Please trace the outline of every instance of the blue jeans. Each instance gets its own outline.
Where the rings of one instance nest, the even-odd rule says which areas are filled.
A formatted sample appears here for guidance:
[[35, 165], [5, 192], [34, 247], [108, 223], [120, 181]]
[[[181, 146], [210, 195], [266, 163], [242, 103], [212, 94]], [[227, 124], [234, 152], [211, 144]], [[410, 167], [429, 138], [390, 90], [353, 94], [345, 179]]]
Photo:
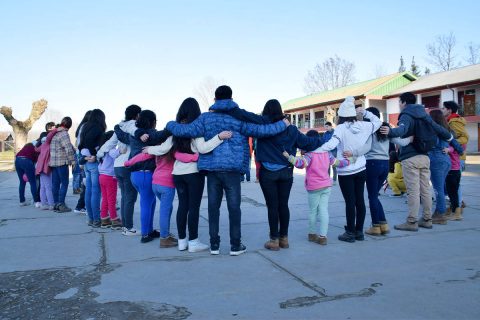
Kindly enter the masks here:
[[131, 180], [133, 185], [137, 191], [140, 195], [140, 210], [141, 230], [142, 236], [146, 236], [153, 231], [153, 221], [155, 208], [156, 204], [156, 200], [155, 195], [152, 189], [152, 181], [153, 173], [150, 171], [136, 171], [131, 173]]
[[165, 239], [170, 233], [170, 221], [173, 208], [173, 202], [175, 194], [175, 188], [168, 187], [156, 184], [152, 184], [152, 189], [154, 193], [160, 201], [159, 221], [160, 229], [160, 236]]
[[56, 167], [52, 167], [52, 188], [53, 196], [55, 204], [65, 203], [65, 198], [67, 193], [69, 181], [69, 170], [67, 165]]
[[246, 177], [246, 181], [249, 182], [251, 179], [251, 175], [250, 171], [251, 165], [251, 158], [249, 155], [248, 166], [247, 170], [244, 176], [242, 173], [241, 178], [242, 183], [245, 179]]
[[384, 210], [382, 204], [378, 198], [378, 194], [382, 187], [388, 175], [389, 167], [389, 160], [372, 160], [366, 160], [366, 183], [369, 201], [372, 224], [380, 224], [378, 223], [386, 221]]
[[230, 238], [230, 242], [231, 246], [239, 246], [241, 242], [241, 211], [240, 207], [241, 199], [241, 193], [240, 174], [237, 172], [208, 172], [207, 179], [208, 201], [209, 230], [210, 236], [210, 243], [212, 248], [218, 248], [220, 243], [219, 230], [219, 224], [220, 208], [223, 196], [224, 189], [226, 194], [227, 207], [229, 212]]
[[78, 160], [79, 155], [77, 153], [76, 157], [76, 161], [73, 170], [72, 174], [73, 176], [72, 182], [72, 186], [74, 190], [79, 189], [81, 188], [82, 176], [82, 170], [80, 167]]
[[37, 187], [35, 173], [35, 167], [32, 160], [22, 157], [16, 157], [15, 162], [15, 168], [20, 182], [19, 187], [19, 194], [20, 202], [25, 202], [25, 191], [26, 183], [23, 178], [24, 173], [28, 178], [30, 186], [30, 190], [32, 195], [32, 199], [35, 203], [40, 201], [37, 195]]
[[446, 178], [451, 166], [451, 163], [448, 155], [441, 155], [437, 156], [430, 156], [430, 167], [431, 181], [436, 194], [436, 205], [435, 212], [441, 214], [445, 214], [446, 210], [445, 193], [445, 184]]
[[88, 215], [89, 219], [95, 221], [100, 221], [100, 204], [101, 194], [100, 189], [99, 178], [98, 163], [96, 162], [92, 163], [88, 162], [84, 165], [86, 176], [86, 181], [85, 202]]

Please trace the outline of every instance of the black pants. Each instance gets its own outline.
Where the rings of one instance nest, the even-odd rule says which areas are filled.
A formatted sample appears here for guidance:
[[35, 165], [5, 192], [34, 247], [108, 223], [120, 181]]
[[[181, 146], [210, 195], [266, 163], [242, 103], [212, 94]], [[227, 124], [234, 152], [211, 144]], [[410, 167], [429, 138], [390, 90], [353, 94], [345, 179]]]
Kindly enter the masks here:
[[85, 209], [85, 194], [86, 188], [82, 181], [80, 185], [80, 189], [81, 191], [79, 199], [76, 206], [76, 209], [80, 210], [81, 209]]
[[353, 233], [356, 231], [362, 232], [364, 224], [366, 212], [364, 197], [364, 187], [366, 180], [366, 169], [358, 173], [350, 175], [339, 175], [338, 178], [341, 191], [345, 201], [346, 209], [347, 231]]
[[291, 189], [293, 182], [293, 168], [288, 167], [277, 171], [270, 171], [262, 167], [260, 171], [260, 185], [265, 198], [266, 203], [268, 210], [268, 216], [270, 231], [270, 239], [276, 239], [288, 236], [288, 231], [290, 215], [288, 204]]
[[205, 182], [205, 176], [197, 172], [183, 175], [174, 175], [174, 181], [179, 200], [176, 219], [179, 239], [185, 239], [186, 236], [187, 220], [188, 222], [189, 239], [192, 240], [199, 238], [198, 237], [199, 211], [203, 193]]
[[461, 178], [461, 171], [459, 170], [450, 170], [447, 175], [446, 180], [446, 187], [448, 195], [450, 199], [450, 204], [451, 210], [453, 213], [457, 207], [458, 209], [459, 205], [458, 191], [459, 187]]

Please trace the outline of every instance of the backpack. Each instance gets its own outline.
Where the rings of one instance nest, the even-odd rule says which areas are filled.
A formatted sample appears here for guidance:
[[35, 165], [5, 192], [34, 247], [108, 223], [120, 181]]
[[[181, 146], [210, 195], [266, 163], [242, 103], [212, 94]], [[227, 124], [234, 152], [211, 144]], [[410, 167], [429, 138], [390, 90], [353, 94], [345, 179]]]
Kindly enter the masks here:
[[412, 144], [416, 151], [422, 154], [426, 154], [436, 145], [437, 141], [437, 134], [434, 129], [431, 123], [425, 118], [417, 118], [413, 117], [414, 121], [414, 128], [413, 133], [414, 139]]

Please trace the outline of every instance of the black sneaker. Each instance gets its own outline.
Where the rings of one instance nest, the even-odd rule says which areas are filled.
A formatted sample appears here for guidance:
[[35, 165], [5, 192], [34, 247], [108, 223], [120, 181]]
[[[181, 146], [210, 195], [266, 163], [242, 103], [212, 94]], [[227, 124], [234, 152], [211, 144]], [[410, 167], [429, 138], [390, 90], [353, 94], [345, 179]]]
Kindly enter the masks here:
[[353, 243], [355, 242], [355, 234], [351, 232], [346, 231], [343, 234], [338, 236], [338, 240], [346, 242]]
[[100, 228], [101, 227], [101, 223], [98, 219], [97, 221], [93, 221], [92, 227], [96, 228]]
[[246, 248], [243, 244], [239, 243], [241, 244], [237, 246], [231, 246], [230, 256], [237, 256], [242, 254], [246, 252]]
[[364, 241], [365, 237], [364, 239], [364, 235], [363, 231], [355, 231], [355, 240], [360, 241]]
[[53, 210], [54, 212], [58, 212], [58, 210], [59, 204], [54, 204]]
[[220, 254], [219, 245], [220, 244], [211, 244], [210, 249], [211, 256], [212, 255], [218, 255]]
[[72, 210], [63, 203], [62, 203], [58, 205], [57, 210], [56, 212], [61, 213], [71, 212]]
[[151, 239], [156, 238], [160, 238], [160, 234], [158, 230], [154, 230], [147, 235], [153, 238]]
[[142, 236], [141, 239], [141, 243], [146, 243], [150, 242], [154, 240], [154, 237], [149, 234], [146, 236]]

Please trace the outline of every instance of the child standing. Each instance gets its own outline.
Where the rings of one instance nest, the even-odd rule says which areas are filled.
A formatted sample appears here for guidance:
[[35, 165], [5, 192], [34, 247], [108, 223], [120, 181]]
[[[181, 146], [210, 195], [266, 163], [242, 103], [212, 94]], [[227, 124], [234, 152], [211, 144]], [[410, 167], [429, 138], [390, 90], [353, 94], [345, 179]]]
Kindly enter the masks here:
[[[309, 221], [309, 229], [308, 240], [322, 245], [326, 245], [329, 219], [328, 208], [328, 202], [331, 190], [332, 180], [328, 174], [329, 166], [338, 167], [343, 167], [348, 166], [351, 162], [351, 158], [347, 159], [337, 160], [330, 152], [322, 152], [317, 150], [306, 153], [302, 156], [296, 157], [290, 155], [285, 151], [283, 154], [294, 166], [301, 169], [306, 168], [305, 187], [308, 193], [308, 200], [310, 208]], [[309, 137], [316, 137], [320, 138], [318, 132], [314, 130], [310, 130], [306, 135]], [[317, 234], [317, 219], [319, 222], [319, 234]]]
[[[120, 150], [114, 148], [105, 154], [100, 163], [98, 168], [99, 172], [99, 182], [102, 196], [100, 213], [101, 223], [101, 228], [108, 228], [110, 227], [114, 230], [122, 230], [122, 223], [117, 215], [116, 208], [117, 186], [117, 180], [114, 171], [114, 161], [120, 154]], [[102, 144], [109, 140], [113, 134], [113, 130], [104, 134]]]
[[57, 128], [55, 128], [49, 132], [47, 136], [42, 139], [40, 146], [35, 148], [39, 155], [35, 172], [36, 175], [40, 175], [40, 200], [42, 205], [41, 210], [53, 210], [54, 206], [53, 194], [52, 189], [52, 174], [50, 166], [49, 168], [50, 154], [50, 143], [54, 136], [57, 132]]
[[459, 205], [459, 201], [458, 192], [459, 187], [461, 178], [460, 163], [460, 155], [451, 145], [445, 148], [445, 152], [447, 152], [450, 157], [451, 163], [451, 167], [446, 177], [445, 186], [446, 184], [447, 193], [450, 199], [450, 206], [451, 210], [446, 216], [447, 220], [459, 221], [463, 219], [462, 214], [462, 209]]

